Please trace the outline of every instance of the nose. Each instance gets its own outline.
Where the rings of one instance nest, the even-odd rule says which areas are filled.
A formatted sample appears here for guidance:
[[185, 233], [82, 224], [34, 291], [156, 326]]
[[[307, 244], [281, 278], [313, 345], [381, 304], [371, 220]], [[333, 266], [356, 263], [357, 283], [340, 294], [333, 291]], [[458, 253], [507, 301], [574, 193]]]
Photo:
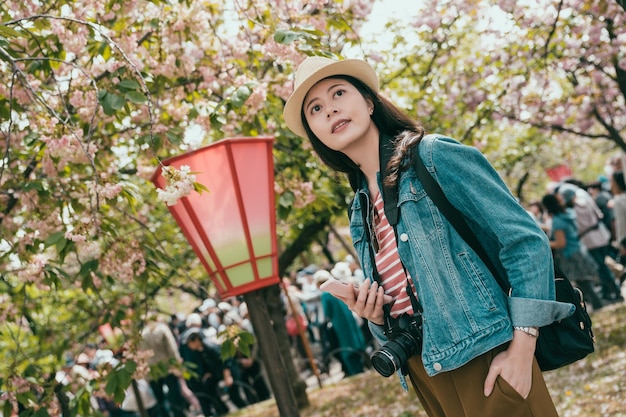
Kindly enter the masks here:
[[337, 109], [333, 109], [329, 111], [327, 115], [327, 118], [330, 118], [331, 114], [334, 114], [338, 112]]

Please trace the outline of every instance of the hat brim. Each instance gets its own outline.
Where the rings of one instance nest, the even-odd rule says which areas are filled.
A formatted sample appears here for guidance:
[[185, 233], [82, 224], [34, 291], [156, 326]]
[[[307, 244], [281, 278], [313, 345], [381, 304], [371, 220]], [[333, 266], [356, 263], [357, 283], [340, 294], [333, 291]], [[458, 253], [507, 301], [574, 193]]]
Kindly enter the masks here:
[[364, 61], [357, 59], [345, 59], [325, 65], [307, 75], [305, 80], [298, 84], [287, 101], [284, 108], [283, 115], [288, 128], [301, 137], [307, 138], [307, 134], [301, 119], [301, 113], [303, 102], [309, 90], [318, 82], [326, 78], [339, 75], [345, 75], [353, 77], [361, 81], [374, 91], [378, 93], [379, 83], [377, 75], [369, 64]]
[[198, 334], [202, 340], [202, 330], [198, 328], [190, 328], [183, 332], [181, 336], [181, 342], [183, 345], [187, 344], [191, 336]]

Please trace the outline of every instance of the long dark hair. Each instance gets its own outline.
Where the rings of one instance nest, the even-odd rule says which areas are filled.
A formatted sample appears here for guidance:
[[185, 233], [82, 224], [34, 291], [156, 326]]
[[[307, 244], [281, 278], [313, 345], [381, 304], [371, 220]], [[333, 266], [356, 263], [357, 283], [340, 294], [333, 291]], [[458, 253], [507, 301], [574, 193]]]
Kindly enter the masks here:
[[[370, 100], [374, 105], [373, 109], [372, 120], [379, 130], [381, 138], [392, 138], [394, 153], [386, 168], [385, 183], [391, 185], [397, 181], [397, 176], [403, 159], [409, 150], [419, 142], [424, 134], [424, 129], [405, 113], [388, 100], [378, 94], [361, 81], [351, 76], [339, 75], [327, 78], [341, 79], [345, 80], [354, 86], [366, 100]], [[302, 109], [301, 116], [303, 125], [314, 150], [325, 164], [334, 170], [346, 173], [353, 189], [357, 188], [360, 169], [353, 161], [342, 152], [333, 150], [326, 146], [312, 131], [306, 120], [304, 112]]]
[[613, 181], [617, 186], [617, 187], [620, 191], [621, 192], [626, 192], [626, 183], [623, 172], [621, 171], [616, 171], [612, 173], [612, 177]]
[[562, 213], [566, 211], [564, 206], [559, 198], [554, 194], [548, 194], [544, 195], [541, 201], [547, 212], [551, 215], [556, 215]]

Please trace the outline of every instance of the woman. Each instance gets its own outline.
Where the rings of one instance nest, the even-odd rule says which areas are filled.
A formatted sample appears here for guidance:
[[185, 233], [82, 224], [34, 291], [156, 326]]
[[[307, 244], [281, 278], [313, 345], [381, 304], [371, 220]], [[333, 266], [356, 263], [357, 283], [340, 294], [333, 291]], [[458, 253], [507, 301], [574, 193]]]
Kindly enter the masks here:
[[599, 279], [601, 287], [601, 298], [609, 302], [616, 302], [623, 301], [615, 276], [606, 263], [606, 258], [610, 255], [611, 233], [604, 223], [602, 217], [602, 213], [591, 196], [583, 189], [576, 185], [569, 183], [564, 183], [557, 188], [557, 192], [565, 207], [573, 212], [578, 234], [577, 239], [590, 257], [596, 264], [596, 275]]
[[[467, 416], [557, 416], [556, 411], [534, 357], [537, 328], [572, 314], [574, 306], [554, 301], [553, 264], [546, 236], [511, 194], [496, 172], [479, 151], [446, 137], [431, 135], [425, 137], [421, 127], [378, 93], [378, 79], [372, 68], [362, 60], [337, 61], [320, 57], [305, 59], [296, 72], [294, 91], [285, 105], [284, 118], [289, 128], [295, 133], [310, 140], [315, 151], [330, 168], [346, 173], [356, 194], [351, 207], [350, 226], [354, 246], [367, 280], [361, 285], [357, 298], [350, 291], [346, 302], [349, 308], [370, 322], [372, 331], [382, 343], [386, 343], [385, 332], [390, 335], [405, 323], [411, 323], [410, 328], [401, 328], [413, 336], [421, 313], [423, 317], [421, 354], [412, 355], [400, 368], [408, 376], [428, 416], [462, 417]], [[464, 214], [488, 251], [502, 267], [513, 289], [510, 297], [506, 296], [479, 257], [456, 232], [428, 198], [409, 161], [413, 152], [422, 159], [452, 204]], [[384, 293], [392, 295], [394, 301], [383, 307]]]
[[626, 182], [622, 171], [616, 171], [612, 173], [610, 184], [613, 196], [614, 229], [615, 231], [615, 241], [619, 243], [626, 237]]
[[[322, 339], [325, 343], [323, 347], [324, 352], [325, 366], [327, 366], [333, 354], [338, 353], [336, 357], [341, 363], [343, 371], [346, 377], [352, 376], [363, 372], [364, 368], [363, 360], [366, 349], [366, 343], [359, 323], [350, 309], [341, 301], [330, 293], [322, 290], [320, 298], [323, 315], [323, 323], [321, 327]], [[330, 279], [336, 279], [330, 274], [318, 274], [316, 281], [318, 286]]]
[[550, 246], [553, 250], [555, 261], [558, 266], [569, 279], [576, 282], [577, 286], [582, 290], [586, 298], [590, 299], [594, 309], [601, 309], [604, 305], [593, 288], [592, 282], [599, 282], [597, 265], [593, 259], [588, 253], [586, 247], [580, 242], [575, 209], [566, 206], [560, 194], [546, 194], [541, 200], [552, 219], [552, 224], [550, 232]]

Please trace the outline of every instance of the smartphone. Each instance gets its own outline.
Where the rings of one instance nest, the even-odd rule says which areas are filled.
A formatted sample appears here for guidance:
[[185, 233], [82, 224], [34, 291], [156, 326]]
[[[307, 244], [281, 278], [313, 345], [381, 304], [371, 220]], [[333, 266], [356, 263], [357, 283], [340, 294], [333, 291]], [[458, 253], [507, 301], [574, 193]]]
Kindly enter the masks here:
[[[343, 281], [335, 279], [329, 279], [320, 285], [320, 289], [330, 293], [336, 297], [344, 300], [347, 298], [349, 289], [349, 284]], [[384, 305], [392, 301], [392, 296], [385, 294], [384, 297]], [[355, 292], [355, 297], [359, 296], [358, 295], [359, 289], [358, 285], [354, 284]]]

